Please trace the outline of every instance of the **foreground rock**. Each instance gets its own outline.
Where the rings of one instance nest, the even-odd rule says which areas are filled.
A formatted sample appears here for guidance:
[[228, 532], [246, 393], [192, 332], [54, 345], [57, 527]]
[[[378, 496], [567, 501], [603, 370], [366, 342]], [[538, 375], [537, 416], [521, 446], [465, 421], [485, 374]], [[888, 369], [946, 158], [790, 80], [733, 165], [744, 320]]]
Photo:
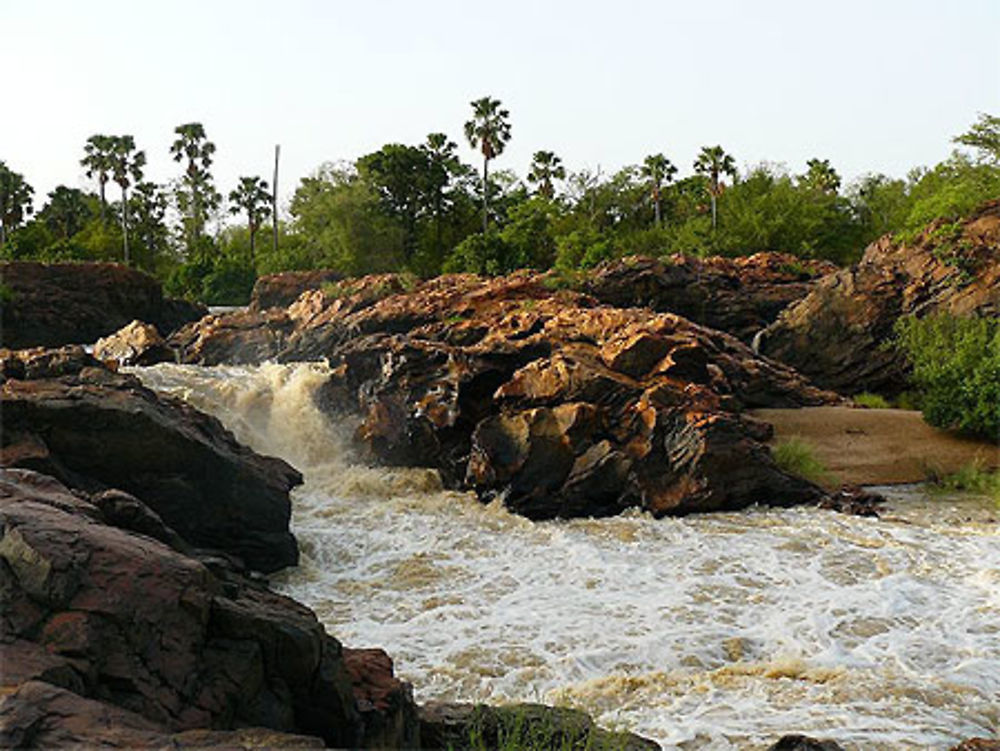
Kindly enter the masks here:
[[67, 344], [89, 344], [116, 331], [136, 319], [152, 324], [165, 336], [189, 322], [197, 320], [208, 312], [203, 306], [180, 300], [164, 299], [159, 282], [144, 273], [116, 264], [47, 264], [35, 262], [16, 261], [0, 263], [0, 279], [9, 298], [3, 301], [0, 346], [15, 349], [39, 346], [55, 347]]
[[302, 481], [298, 472], [280, 460], [261, 456], [238, 444], [216, 419], [203, 414], [179, 400], [158, 396], [144, 387], [135, 377], [110, 371], [76, 346], [57, 350], [0, 351], [0, 369], [3, 424], [0, 466], [30, 468], [53, 476], [73, 487], [90, 493], [117, 487], [144, 500], [163, 521], [193, 545], [221, 550], [239, 557], [246, 565], [264, 572], [297, 563], [297, 547], [288, 527], [290, 515], [289, 489]]
[[588, 715], [578, 710], [533, 704], [521, 704], [498, 707], [468, 704], [433, 703], [420, 707], [420, 739], [422, 748], [461, 751], [486, 748], [587, 749], [594, 751], [659, 751], [659, 744], [631, 733], [611, 732], [597, 727]]
[[605, 303], [618, 307], [646, 307], [658, 312], [676, 313], [702, 325], [729, 333], [749, 344], [756, 333], [774, 321], [787, 305], [806, 296], [820, 277], [838, 270], [836, 266], [826, 261], [804, 260], [788, 254], [768, 252], [737, 258], [712, 257], [704, 259], [678, 254], [663, 260], [639, 257], [632, 257], [604, 263], [589, 273], [580, 288]]
[[592, 296], [566, 290], [553, 291], [547, 275], [520, 273], [505, 278], [483, 279], [468, 275], [438, 277], [408, 291], [398, 277], [372, 277], [341, 284], [335, 296], [309, 291], [286, 310], [207, 319], [178, 333], [173, 341], [189, 362], [245, 361], [246, 353], [286, 360], [328, 358], [337, 370], [323, 396], [326, 409], [361, 414], [357, 438], [373, 458], [385, 463], [437, 467], [450, 485], [475, 488], [485, 500], [499, 496], [513, 510], [533, 518], [611, 515], [636, 505], [658, 514], [740, 508], [753, 503], [790, 504], [816, 501], [823, 491], [778, 469], [765, 446], [770, 427], [741, 416], [742, 408], [761, 406], [797, 406], [836, 402], [836, 395], [815, 388], [788, 367], [761, 358], [732, 336], [702, 327], [673, 314], [603, 306]]
[[824, 386], [846, 393], [869, 391], [895, 393], [905, 388], [905, 363], [898, 353], [885, 346], [892, 334], [894, 323], [902, 316], [913, 315], [919, 317], [942, 313], [960, 316], [1000, 316], [1000, 201], [993, 201], [959, 224], [936, 220], [911, 243], [900, 243], [887, 235], [868, 247], [858, 265], [823, 278], [805, 298], [789, 306], [761, 337], [760, 351], [791, 365]]
[[120, 366], [150, 366], [158, 363], [175, 361], [174, 354], [155, 327], [135, 319], [129, 324], [111, 335], [98, 340], [94, 347], [94, 357], [102, 361], [116, 363]]
[[[120, 527], [105, 513], [106, 503], [69, 490], [53, 479], [27, 470], [0, 470], [0, 585], [4, 594], [0, 636], [3, 700], [0, 704], [0, 743], [5, 747], [49, 748], [77, 744], [84, 746], [225, 748], [407, 746], [417, 739], [416, 711], [407, 686], [394, 679], [384, 654], [377, 675], [368, 677], [368, 663], [349, 665], [344, 649], [326, 633], [309, 610], [237, 572], [224, 558], [190, 555], [165, 541]], [[378, 684], [381, 702], [373, 706], [357, 686]]]

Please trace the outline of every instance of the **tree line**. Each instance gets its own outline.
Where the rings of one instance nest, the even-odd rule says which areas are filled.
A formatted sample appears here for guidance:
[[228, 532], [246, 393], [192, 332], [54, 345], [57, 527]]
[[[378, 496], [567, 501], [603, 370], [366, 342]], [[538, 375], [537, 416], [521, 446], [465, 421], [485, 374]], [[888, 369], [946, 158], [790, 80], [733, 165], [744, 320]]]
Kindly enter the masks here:
[[[513, 171], [490, 169], [512, 138], [511, 115], [499, 100], [486, 96], [471, 103], [471, 113], [461, 132], [481, 159], [481, 170], [461, 160], [458, 144], [442, 132], [432, 132], [419, 145], [392, 143], [350, 162], [324, 164], [299, 184], [290, 203], [290, 219], [278, 222], [277, 243], [257, 246], [256, 237], [272, 221], [270, 185], [260, 176], [242, 176], [224, 199], [211, 176], [216, 149], [199, 122], [176, 126], [170, 154], [181, 170], [174, 181], [163, 186], [144, 179], [146, 156], [130, 135], [93, 135], [84, 145], [80, 163], [97, 190], [91, 192], [59, 185], [35, 213], [33, 190], [24, 177], [0, 161], [0, 257], [54, 261], [119, 261], [147, 270], [162, 279], [168, 292], [222, 304], [244, 301], [257, 274], [289, 269], [332, 268], [348, 274], [406, 270], [425, 277], [449, 270], [496, 274], [523, 267], [579, 269], [634, 252], [658, 256], [676, 253], [737, 255], [772, 249], [846, 264], [856, 259], [867, 242], [887, 232], [913, 231], [937, 216], [958, 216], [986, 199], [1000, 196], [1000, 118], [985, 114], [954, 142], [974, 149], [973, 155], [958, 150], [936, 167], [916, 169], [902, 179], [871, 173], [845, 186], [829, 159], [811, 158], [799, 174], [769, 162], [738, 170], [735, 158], [718, 144], [703, 147], [686, 175], [663, 151], [607, 175], [598, 168], [569, 171], [554, 150], [536, 150], [523, 180]], [[116, 201], [107, 197], [109, 182], [118, 188]], [[226, 216], [240, 216], [240, 223], [225, 225]]]

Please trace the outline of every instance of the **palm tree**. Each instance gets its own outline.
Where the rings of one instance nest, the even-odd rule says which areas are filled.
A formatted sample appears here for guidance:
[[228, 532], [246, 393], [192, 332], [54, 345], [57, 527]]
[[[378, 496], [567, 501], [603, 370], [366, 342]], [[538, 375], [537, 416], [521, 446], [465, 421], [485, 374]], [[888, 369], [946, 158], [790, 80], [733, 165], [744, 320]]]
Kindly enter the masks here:
[[471, 146], [480, 150], [484, 157], [483, 180], [483, 233], [486, 234], [488, 227], [488, 162], [502, 152], [510, 137], [509, 111], [501, 108], [501, 102], [488, 96], [471, 102], [474, 113], [473, 118], [464, 124], [464, 133]]
[[553, 180], [561, 180], [566, 178], [566, 172], [561, 160], [553, 151], [538, 151], [533, 155], [531, 167], [527, 177], [527, 181], [538, 185], [538, 193], [550, 200], [554, 197], [554, 192]]
[[212, 142], [208, 141], [203, 125], [199, 123], [190, 123], [177, 126], [175, 130], [177, 137], [171, 146], [170, 151], [175, 161], [180, 162], [186, 159], [187, 163], [182, 181], [186, 187], [177, 193], [179, 208], [185, 219], [188, 249], [189, 254], [196, 249], [205, 221], [205, 212], [217, 207], [221, 197], [212, 184], [209, 170], [216, 147]]
[[230, 208], [230, 214], [245, 213], [248, 223], [250, 250], [250, 261], [251, 269], [255, 268], [255, 235], [262, 219], [266, 218], [270, 213], [270, 205], [272, 197], [266, 181], [258, 177], [240, 177], [237, 188], [229, 193], [229, 201], [233, 204]]
[[826, 193], [832, 194], [836, 193], [842, 183], [839, 175], [826, 158], [822, 160], [815, 158], [807, 161], [807, 172], [799, 178], [801, 185]]
[[23, 175], [14, 172], [8, 168], [4, 162], [0, 161], [0, 247], [5, 243], [11, 231], [19, 226], [25, 217], [32, 213], [32, 195], [34, 190], [24, 179]]
[[126, 265], [130, 265], [130, 257], [128, 239], [128, 189], [130, 185], [141, 181], [146, 160], [145, 152], [136, 149], [134, 139], [130, 134], [113, 138], [112, 161], [112, 172], [114, 181], [121, 187], [122, 202], [122, 214], [121, 219], [123, 238], [124, 261]]
[[435, 250], [439, 256], [442, 250], [442, 230], [441, 226], [444, 203], [444, 191], [452, 176], [459, 168], [459, 161], [455, 153], [458, 146], [443, 133], [430, 133], [421, 148], [427, 159], [428, 172], [427, 189], [430, 194], [435, 225]]
[[678, 170], [661, 152], [660, 154], [650, 155], [645, 158], [641, 171], [642, 176], [648, 178], [650, 182], [655, 214], [655, 223], [657, 227], [661, 226], [661, 189], [664, 184], [669, 184]]
[[712, 220], [712, 227], [715, 231], [717, 224], [717, 199], [724, 189], [724, 185], [720, 180], [721, 174], [729, 174], [734, 180], [736, 176], [736, 168], [734, 159], [724, 151], [720, 145], [710, 147], [703, 147], [694, 164], [694, 168], [697, 173], [704, 175], [709, 179], [709, 190], [711, 202]]
[[100, 199], [100, 217], [103, 225], [106, 213], [106, 205], [105, 186], [110, 179], [113, 167], [113, 154], [115, 142], [115, 137], [101, 134], [95, 134], [89, 138], [85, 144], [85, 156], [80, 162], [86, 169], [86, 177], [97, 179]]
[[48, 194], [48, 202], [39, 213], [38, 217], [54, 232], [59, 234], [63, 239], [67, 239], [79, 232], [87, 221], [92, 217], [92, 197], [88, 201], [88, 196], [78, 189], [60, 185]]

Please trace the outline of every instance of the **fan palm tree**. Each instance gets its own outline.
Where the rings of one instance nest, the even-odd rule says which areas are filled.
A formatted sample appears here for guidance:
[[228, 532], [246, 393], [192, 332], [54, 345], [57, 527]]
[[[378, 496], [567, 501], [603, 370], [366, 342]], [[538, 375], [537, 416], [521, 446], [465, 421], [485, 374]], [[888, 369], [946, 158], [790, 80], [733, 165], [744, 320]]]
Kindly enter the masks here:
[[566, 178], [566, 172], [561, 160], [553, 151], [536, 151], [533, 156], [530, 170], [527, 176], [527, 181], [538, 185], [538, 193], [548, 199], [553, 199], [554, 191], [553, 180], [561, 180]]
[[114, 181], [121, 187], [122, 202], [122, 214], [121, 219], [123, 238], [124, 263], [130, 265], [130, 257], [128, 239], [128, 189], [130, 184], [141, 182], [146, 161], [145, 152], [136, 149], [134, 138], [130, 135], [113, 137], [112, 160], [112, 173]]
[[260, 222], [270, 214], [271, 194], [268, 188], [268, 184], [264, 179], [257, 177], [240, 177], [237, 188], [229, 193], [229, 200], [232, 204], [229, 211], [233, 215], [243, 213], [247, 216], [250, 250], [250, 268], [255, 269], [255, 234], [259, 228]]
[[24, 179], [23, 175], [14, 172], [7, 167], [4, 162], [0, 161], [0, 247], [5, 243], [11, 231], [19, 226], [26, 216], [32, 214], [32, 195], [34, 190]]
[[480, 150], [484, 158], [483, 177], [483, 233], [486, 234], [488, 227], [488, 162], [500, 154], [509, 140], [511, 128], [508, 121], [509, 111], [500, 107], [502, 102], [487, 96], [471, 102], [474, 113], [473, 118], [464, 124], [464, 133], [471, 146]]
[[660, 154], [646, 156], [640, 173], [649, 180], [654, 204], [655, 218], [655, 223], [658, 228], [661, 224], [661, 192], [663, 184], [669, 184], [678, 170], [661, 152]]
[[815, 158], [807, 161], [807, 172], [799, 178], [801, 184], [825, 193], [835, 194], [842, 183], [839, 175], [826, 158], [822, 160]]
[[183, 182], [184, 188], [177, 192], [178, 207], [185, 218], [188, 252], [192, 252], [196, 249], [205, 221], [205, 214], [218, 206], [222, 196], [215, 190], [211, 180], [210, 168], [216, 148], [213, 142], [208, 141], [203, 125], [199, 123], [190, 123], [177, 126], [175, 130], [177, 137], [171, 146], [170, 151], [175, 161], [180, 162], [187, 160]]
[[720, 180], [721, 174], [728, 174], [735, 179], [736, 175], [736, 168], [734, 159], [723, 150], [720, 145], [710, 147], [703, 147], [699, 155], [694, 162], [694, 168], [696, 172], [707, 177], [709, 181], [709, 190], [711, 202], [712, 224], [713, 231], [717, 226], [717, 199], [724, 189], [724, 185]]
[[95, 134], [88, 139], [84, 146], [85, 156], [80, 162], [86, 169], [86, 176], [97, 180], [100, 200], [100, 217], [103, 225], [106, 215], [106, 198], [105, 189], [106, 185], [111, 178], [114, 160], [113, 154], [115, 143], [115, 137], [101, 134]]

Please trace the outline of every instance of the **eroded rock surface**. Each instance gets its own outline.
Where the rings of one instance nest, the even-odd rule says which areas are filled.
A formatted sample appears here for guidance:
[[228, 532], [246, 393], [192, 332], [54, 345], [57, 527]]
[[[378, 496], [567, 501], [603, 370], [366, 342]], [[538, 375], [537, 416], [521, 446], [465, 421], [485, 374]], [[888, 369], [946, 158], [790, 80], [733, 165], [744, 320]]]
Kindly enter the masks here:
[[278, 307], [282, 308], [290, 305], [304, 292], [337, 283], [343, 279], [343, 274], [330, 270], [308, 270], [304, 271], [288, 271], [259, 277], [255, 283], [251, 296], [250, 308], [261, 310]]
[[155, 326], [135, 320], [116, 332], [97, 341], [94, 347], [94, 356], [101, 361], [113, 362], [120, 366], [150, 366], [158, 363], [175, 361], [174, 354], [158, 331]]
[[987, 204], [963, 222], [935, 221], [911, 243], [899, 243], [889, 235], [868, 246], [859, 264], [821, 279], [807, 296], [789, 306], [761, 337], [759, 351], [791, 365], [823, 386], [847, 393], [866, 391], [894, 393], [905, 388], [905, 362], [899, 353], [886, 345], [900, 316], [923, 316], [944, 313], [961, 316], [1000, 316], [1000, 200]]
[[[370, 649], [368, 661], [353, 661], [349, 673], [343, 647], [325, 632], [311, 611], [239, 572], [223, 559], [189, 554], [151, 536], [109, 524], [107, 505], [30, 470], [0, 470], [0, 577], [4, 606], [0, 619], [3, 700], [0, 704], [0, 741], [7, 747], [49, 748], [68, 744], [150, 747], [317, 747], [407, 746], [406, 740], [416, 736], [417, 726], [409, 688], [394, 678], [386, 657]], [[374, 703], [357, 686], [377, 686]]]
[[261, 456], [236, 442], [217, 420], [178, 400], [160, 396], [143, 387], [136, 377], [113, 372], [75, 346], [56, 350], [0, 351], [0, 371], [3, 424], [0, 466], [31, 468], [56, 477], [71, 486], [91, 493], [116, 487], [142, 499], [158, 516], [192, 545], [215, 548], [237, 556], [252, 568], [269, 572], [297, 562], [297, 547], [288, 527], [290, 512], [289, 490], [302, 481], [298, 472], [281, 460]]
[[49, 264], [25, 261], [0, 262], [0, 280], [9, 292], [9, 298], [3, 302], [0, 330], [0, 346], [16, 349], [39, 346], [56, 347], [66, 344], [89, 344], [118, 330], [136, 319], [152, 324], [165, 336], [189, 322], [197, 320], [208, 312], [203, 306], [181, 300], [164, 299], [159, 282], [143, 273], [118, 264]]

